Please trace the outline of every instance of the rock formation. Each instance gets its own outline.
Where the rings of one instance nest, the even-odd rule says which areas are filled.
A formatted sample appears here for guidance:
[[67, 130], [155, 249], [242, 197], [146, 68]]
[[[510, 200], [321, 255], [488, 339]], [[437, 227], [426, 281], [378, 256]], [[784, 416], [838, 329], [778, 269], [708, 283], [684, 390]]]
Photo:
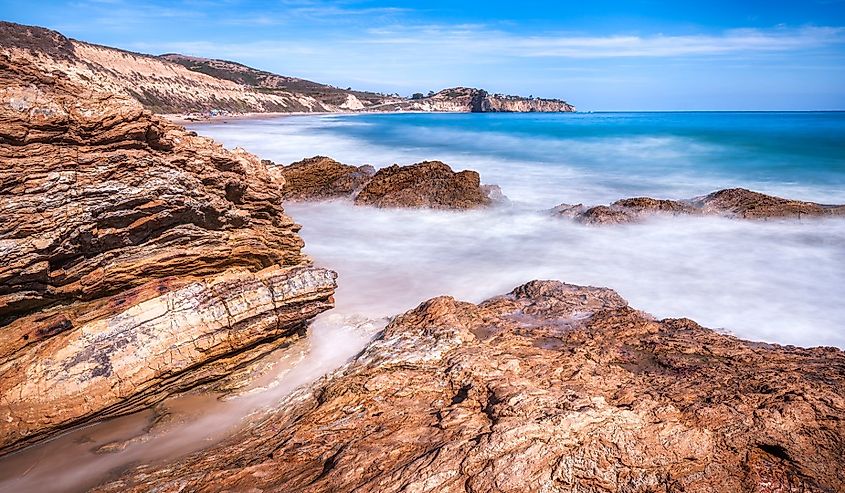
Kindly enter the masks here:
[[692, 199], [692, 204], [702, 209], [703, 214], [713, 213], [735, 217], [754, 219], [776, 218], [780, 217], [789, 218], [799, 218], [809, 216], [845, 215], [845, 205], [827, 205], [781, 198], [739, 188], [721, 190], [700, 198]]
[[206, 113], [220, 111], [235, 113], [256, 112], [329, 112], [409, 110], [418, 111], [518, 111], [574, 111], [573, 107], [560, 100], [491, 95], [481, 89], [461, 88], [446, 89], [424, 100], [416, 100], [394, 95], [340, 88], [299, 78], [275, 74], [229, 61], [170, 54], [159, 56], [146, 55], [70, 39], [55, 31], [43, 28], [0, 21], [0, 52], [16, 60], [26, 59], [46, 72], [60, 71], [78, 84], [90, 90], [109, 92], [137, 100], [147, 109], [160, 113]]
[[477, 172], [469, 170], [455, 172], [447, 165], [438, 161], [427, 161], [408, 166], [395, 165], [380, 169], [355, 197], [355, 205], [372, 205], [378, 207], [425, 207], [439, 209], [470, 209], [490, 205], [491, 201], [480, 184], [480, 178]]
[[299, 201], [306, 200], [320, 200], [350, 197], [362, 188], [367, 181], [376, 173], [373, 167], [367, 165], [358, 167], [342, 164], [330, 158], [322, 156], [316, 156], [279, 168], [279, 171], [286, 180], [283, 196], [287, 200]]
[[575, 205], [561, 204], [551, 210], [553, 214], [572, 219], [583, 224], [614, 224], [638, 222], [653, 215], [713, 215], [727, 217], [749, 219], [800, 219], [804, 217], [839, 216], [845, 215], [845, 205], [826, 205], [781, 198], [739, 188], [719, 190], [706, 196], [680, 201], [641, 197], [618, 200], [609, 206], [603, 205], [587, 208], [580, 204]]
[[381, 109], [391, 111], [433, 111], [456, 112], [575, 112], [575, 107], [562, 100], [515, 96], [511, 95], [491, 94], [482, 89], [462, 87], [456, 87], [442, 90], [429, 96], [420, 98], [401, 101], [390, 101], [378, 106], [372, 106], [369, 110]]
[[14, 60], [0, 53], [0, 252], [4, 261], [0, 265], [0, 454], [59, 433], [73, 426], [132, 411], [157, 402], [172, 392], [219, 377], [298, 336], [309, 319], [331, 306], [335, 274], [311, 266], [301, 252], [300, 227], [284, 214], [282, 200], [283, 177], [243, 150], [228, 151], [209, 140], [155, 117], [132, 100], [80, 87], [60, 73], [45, 73], [25, 58]]
[[121, 493], [151, 491], [379, 492], [556, 491], [593, 492], [675, 491], [708, 492], [843, 491], [845, 482], [845, 353], [833, 348], [802, 349], [744, 341], [703, 328], [687, 318], [657, 320], [630, 307], [613, 290], [570, 285], [551, 281], [532, 281], [503, 296], [475, 305], [444, 297], [432, 299], [396, 319], [353, 362], [257, 418], [236, 435], [207, 450], [163, 466], [140, 466], [95, 491]]
[[285, 200], [298, 201], [341, 199], [353, 199], [355, 204], [382, 207], [453, 209], [467, 209], [485, 206], [506, 200], [499, 187], [494, 185], [481, 185], [478, 173], [470, 170], [455, 172], [447, 165], [438, 161], [429, 161], [406, 166], [395, 165], [376, 171], [372, 166], [366, 165], [357, 167], [343, 164], [325, 156], [316, 156], [284, 166], [277, 166], [269, 162], [286, 181], [283, 193]]

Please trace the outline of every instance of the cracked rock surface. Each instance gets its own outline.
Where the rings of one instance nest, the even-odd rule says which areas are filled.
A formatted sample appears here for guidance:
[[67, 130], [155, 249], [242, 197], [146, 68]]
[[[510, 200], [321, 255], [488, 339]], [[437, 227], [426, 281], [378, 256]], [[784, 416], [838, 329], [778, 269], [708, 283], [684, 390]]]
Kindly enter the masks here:
[[268, 341], [282, 343], [300, 335], [308, 319], [331, 307], [335, 273], [312, 267], [302, 253], [298, 227], [281, 208], [284, 178], [244, 150], [230, 150], [149, 113], [132, 100], [84, 89], [58, 73], [45, 73], [27, 62], [0, 55], [0, 248], [0, 442], [0, 454], [58, 434], [68, 428], [151, 405], [175, 391], [219, 377], [261, 355], [252, 349], [268, 350]]
[[461, 492], [629, 492], [656, 491], [734, 492], [843, 491], [845, 480], [845, 353], [833, 348], [804, 349], [748, 342], [706, 329], [687, 319], [656, 319], [632, 308], [613, 290], [570, 285], [554, 281], [534, 281], [477, 305], [445, 297], [435, 298], [398, 317], [355, 360], [257, 419], [236, 435], [214, 447], [165, 466], [139, 466], [96, 490], [102, 492], [183, 491], [342, 492], [346, 491]]

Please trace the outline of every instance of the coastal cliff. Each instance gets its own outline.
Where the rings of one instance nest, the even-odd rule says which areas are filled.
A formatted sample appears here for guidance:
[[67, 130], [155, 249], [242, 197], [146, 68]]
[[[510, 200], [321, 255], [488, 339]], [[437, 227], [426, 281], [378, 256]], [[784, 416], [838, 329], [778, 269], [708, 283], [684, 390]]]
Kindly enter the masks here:
[[656, 319], [632, 308], [613, 290], [536, 280], [477, 305], [441, 296], [398, 317], [350, 364], [258, 417], [239, 433], [216, 446], [173, 463], [138, 467], [94, 491], [114, 493], [197, 491], [334, 492], [357, 491], [399, 492], [536, 491], [612, 492], [658, 491], [731, 492], [841, 491], [845, 486], [842, 458], [845, 454], [845, 353], [832, 348], [803, 349], [748, 342], [703, 328], [689, 319]]
[[575, 107], [562, 100], [555, 99], [529, 98], [524, 97], [489, 93], [482, 89], [462, 87], [457, 87], [442, 90], [432, 95], [422, 98], [396, 102], [389, 102], [383, 105], [370, 108], [392, 111], [422, 111], [445, 112], [473, 112], [477, 113], [496, 112], [575, 112]]
[[0, 442], [0, 454], [58, 435], [70, 428], [145, 408], [176, 392], [222, 377], [265, 354], [302, 336], [309, 319], [332, 306], [335, 273], [312, 266], [303, 253], [297, 226], [282, 209], [283, 178], [246, 151], [230, 150], [151, 114], [133, 100], [81, 87], [59, 72], [47, 73], [26, 58], [13, 60], [0, 53], [0, 227]]
[[0, 21], [0, 52], [16, 60], [27, 60], [44, 72], [60, 71], [73, 82], [89, 90], [111, 93], [134, 99], [155, 113], [180, 114], [295, 112], [415, 111], [483, 112], [574, 111], [573, 107], [563, 101], [488, 94], [480, 89], [460, 88], [446, 89], [428, 98], [418, 100], [380, 93], [340, 88], [299, 78], [274, 74], [229, 61], [172, 54], [153, 56], [88, 43], [68, 38], [53, 30]]

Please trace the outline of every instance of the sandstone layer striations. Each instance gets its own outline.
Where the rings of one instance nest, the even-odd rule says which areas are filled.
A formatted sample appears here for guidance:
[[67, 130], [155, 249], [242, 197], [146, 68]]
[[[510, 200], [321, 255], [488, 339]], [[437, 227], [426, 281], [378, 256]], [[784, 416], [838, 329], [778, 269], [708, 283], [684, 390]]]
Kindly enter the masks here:
[[552, 209], [552, 214], [572, 219], [583, 224], [614, 224], [639, 222], [649, 217], [663, 215], [708, 215], [747, 219], [798, 219], [810, 217], [845, 216], [845, 205], [828, 205], [782, 198], [740, 188], [720, 190], [704, 196], [686, 200], [672, 200], [643, 197], [621, 199], [607, 206], [601, 205], [588, 208], [580, 204], [562, 204]]
[[296, 395], [224, 443], [166, 466], [140, 466], [96, 490], [103, 492], [251, 491], [280, 492], [413, 491], [417, 492], [534, 491], [609, 492], [659, 491], [716, 492], [842, 491], [845, 486], [845, 353], [832, 348], [803, 349], [747, 342], [708, 330], [687, 319], [655, 319], [632, 308], [613, 290], [570, 285], [551, 281], [533, 281], [506, 295], [475, 305], [444, 297], [432, 299], [398, 318], [349, 365]]
[[231, 151], [157, 117], [130, 99], [85, 89], [58, 72], [46, 73], [25, 58], [14, 61], [0, 54], [0, 254], [4, 260], [0, 266], [0, 454], [51, 436], [75, 426], [149, 406], [173, 392], [219, 377], [300, 335], [309, 319], [331, 306], [335, 274], [311, 266], [302, 253], [298, 227], [281, 208], [284, 178], [244, 150]]

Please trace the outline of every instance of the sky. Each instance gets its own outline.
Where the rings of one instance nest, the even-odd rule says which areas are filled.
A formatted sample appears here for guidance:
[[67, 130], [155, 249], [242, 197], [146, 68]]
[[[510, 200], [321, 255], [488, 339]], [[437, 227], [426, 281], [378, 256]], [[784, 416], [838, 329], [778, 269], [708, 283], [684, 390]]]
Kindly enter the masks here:
[[582, 111], [651, 110], [845, 110], [845, 0], [761, 1], [721, 1], [590, 0], [546, 2], [531, 0], [508, 1], [301, 0], [0, 0], [0, 19], [51, 28], [75, 39], [151, 54], [172, 52], [238, 61], [257, 68], [339, 86], [407, 95], [461, 85], [484, 88], [491, 92], [566, 99]]

